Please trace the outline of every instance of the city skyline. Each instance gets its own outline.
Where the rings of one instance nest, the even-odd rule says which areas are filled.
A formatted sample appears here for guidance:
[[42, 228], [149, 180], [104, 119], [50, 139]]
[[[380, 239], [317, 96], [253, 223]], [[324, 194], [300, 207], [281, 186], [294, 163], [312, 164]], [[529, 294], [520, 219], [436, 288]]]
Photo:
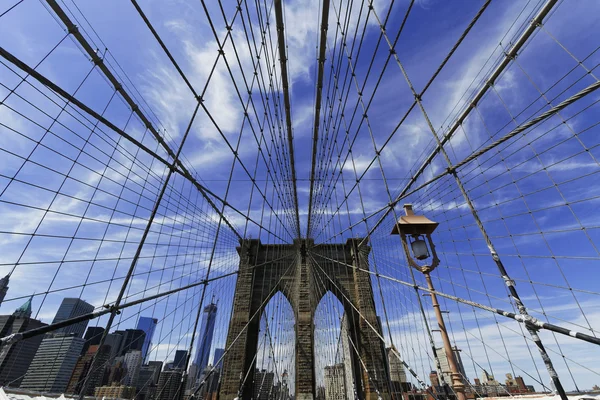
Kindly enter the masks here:
[[[91, 326], [85, 333], [85, 339], [79, 337], [79, 324], [76, 329], [52, 334], [42, 340], [23, 379], [22, 388], [42, 392], [71, 392], [76, 393], [81, 389], [82, 377], [89, 367], [92, 356], [98, 353], [98, 337], [104, 332], [103, 328]], [[147, 392], [147, 384], [158, 386], [157, 363], [144, 361], [141, 343], [145, 342], [145, 333], [139, 329], [114, 330], [110, 335], [118, 335], [124, 339], [119, 344], [118, 356], [110, 360], [111, 349], [109, 344], [104, 346], [102, 362], [112, 365], [116, 362], [116, 370], [110, 372], [112, 379], [96, 374], [92, 385], [86, 393], [92, 393], [104, 383], [109, 383], [102, 391], [113, 390], [108, 388], [116, 382]], [[480, 377], [475, 377], [472, 381], [466, 376], [458, 348], [454, 348], [455, 355], [467, 385], [467, 392], [484, 393], [488, 395], [503, 396], [512, 393], [531, 393], [536, 390], [533, 385], [527, 385], [522, 376], [506, 373], [506, 380], [502, 382], [483, 369]], [[343, 399], [348, 398], [350, 380], [346, 375], [348, 365], [345, 362], [325, 367], [325, 397], [333, 399]], [[270, 394], [283, 389], [287, 380], [287, 371], [280, 377], [275, 378], [275, 371], [257, 370], [254, 375], [255, 382], [260, 380], [260, 385], [255, 386], [256, 395], [260, 398], [270, 398]], [[410, 382], [412, 378], [407, 377], [404, 367], [395, 354], [398, 350], [386, 349], [388, 364], [386, 368], [390, 381], [399, 381], [397, 393], [404, 393], [411, 390]], [[0, 324], [14, 323], [19, 320], [32, 321], [32, 298], [30, 298], [9, 316], [0, 316]], [[176, 349], [172, 364], [165, 364], [164, 372], [171, 371], [167, 366], [180, 372], [187, 355], [187, 350]], [[216, 304], [212, 302], [204, 308], [206, 326], [210, 328], [210, 319], [216, 315]], [[443, 391], [437, 372], [432, 370], [430, 376], [433, 392]], [[442, 348], [438, 348], [442, 373], [448, 375], [448, 365]], [[207, 383], [207, 390], [215, 390], [215, 380], [220, 374], [221, 366], [217, 365], [213, 377]], [[345, 358], [350, 358], [348, 354], [349, 345], [342, 338], [346, 335], [341, 335], [339, 346]], [[215, 348], [211, 358], [214, 364], [224, 353], [225, 349]], [[67, 303], [69, 314], [78, 302], [71, 298]], [[179, 390], [163, 379], [167, 391]], [[4, 364], [0, 364], [0, 376], [2, 376]], [[59, 314], [66, 315], [64, 308]], [[138, 381], [141, 375], [145, 381]], [[164, 362], [160, 362], [159, 372]], [[207, 367], [202, 371], [209, 371]]]

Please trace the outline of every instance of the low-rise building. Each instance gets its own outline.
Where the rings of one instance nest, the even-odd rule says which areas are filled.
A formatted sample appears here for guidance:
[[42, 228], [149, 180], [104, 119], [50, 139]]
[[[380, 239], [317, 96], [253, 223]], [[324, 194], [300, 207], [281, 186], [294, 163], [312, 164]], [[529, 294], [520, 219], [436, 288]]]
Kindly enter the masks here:
[[97, 387], [95, 390], [94, 396], [106, 400], [133, 399], [135, 397], [136, 391], [135, 387], [133, 387], [122, 385], [116, 385], [112, 386], [105, 386]]

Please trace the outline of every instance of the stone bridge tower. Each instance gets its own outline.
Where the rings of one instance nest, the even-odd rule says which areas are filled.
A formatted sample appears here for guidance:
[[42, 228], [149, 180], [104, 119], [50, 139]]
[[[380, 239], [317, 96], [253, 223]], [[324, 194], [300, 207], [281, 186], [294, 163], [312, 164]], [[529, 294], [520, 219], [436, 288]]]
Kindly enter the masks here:
[[228, 332], [226, 349], [233, 343], [231, 350], [225, 355], [219, 399], [231, 400], [241, 395], [242, 400], [252, 398], [254, 389], [252, 379], [256, 363], [255, 356], [257, 351], [261, 313], [271, 297], [279, 291], [287, 298], [294, 312], [295, 322], [296, 352], [296, 365], [295, 394], [297, 400], [315, 400], [314, 339], [314, 315], [321, 298], [330, 290], [343, 305], [347, 317], [351, 344], [358, 351], [351, 351], [353, 376], [358, 399], [377, 400], [379, 391], [382, 398], [389, 398], [386, 373], [386, 358], [383, 343], [373, 329], [381, 335], [381, 329], [376, 313], [370, 274], [356, 268], [367, 270], [370, 246], [357, 247], [362, 239], [350, 239], [344, 244], [314, 245], [312, 240], [296, 240], [293, 245], [262, 245], [259, 240], [242, 240], [237, 250], [240, 256], [240, 265], [234, 300], [233, 313]]

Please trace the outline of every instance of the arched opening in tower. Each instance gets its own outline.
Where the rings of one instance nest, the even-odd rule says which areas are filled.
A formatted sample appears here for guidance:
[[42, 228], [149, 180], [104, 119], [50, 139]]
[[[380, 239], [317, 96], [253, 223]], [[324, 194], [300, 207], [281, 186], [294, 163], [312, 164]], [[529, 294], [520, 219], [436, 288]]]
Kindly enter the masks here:
[[247, 379], [253, 388], [253, 398], [258, 399], [267, 398], [272, 399], [287, 398], [295, 393], [295, 341], [296, 343], [294, 312], [289, 302], [280, 290], [267, 303], [261, 314], [255, 365], [254, 371], [249, 371]]
[[338, 398], [355, 399], [355, 389], [354, 368], [358, 367], [355, 361], [355, 345], [351, 331], [353, 314], [347, 314], [342, 303], [331, 291], [327, 291], [320, 301], [315, 311], [314, 318], [314, 348], [316, 391], [316, 397], [324, 399], [329, 398]]

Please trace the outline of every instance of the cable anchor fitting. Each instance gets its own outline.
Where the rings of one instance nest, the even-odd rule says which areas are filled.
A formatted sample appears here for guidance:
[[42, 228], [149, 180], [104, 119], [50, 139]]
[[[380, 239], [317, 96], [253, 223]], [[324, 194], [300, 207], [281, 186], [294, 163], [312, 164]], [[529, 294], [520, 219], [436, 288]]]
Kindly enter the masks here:
[[117, 315], [121, 314], [121, 312], [115, 305], [105, 304], [103, 307], [108, 310], [111, 312], [109, 313], [113, 313]]
[[519, 322], [525, 324], [527, 328], [532, 329], [537, 331], [538, 330], [542, 329], [544, 327], [544, 323], [536, 318], [531, 316], [532, 315], [524, 314], [517, 314], [519, 315], [515, 315], [515, 319]]
[[505, 57], [511, 60], [514, 60], [516, 57], [516, 53], [514, 54], [512, 54], [508, 52], [504, 52]]
[[21, 333], [13, 333], [0, 340], [0, 347], [1, 347], [15, 343], [23, 339], [23, 334]]

